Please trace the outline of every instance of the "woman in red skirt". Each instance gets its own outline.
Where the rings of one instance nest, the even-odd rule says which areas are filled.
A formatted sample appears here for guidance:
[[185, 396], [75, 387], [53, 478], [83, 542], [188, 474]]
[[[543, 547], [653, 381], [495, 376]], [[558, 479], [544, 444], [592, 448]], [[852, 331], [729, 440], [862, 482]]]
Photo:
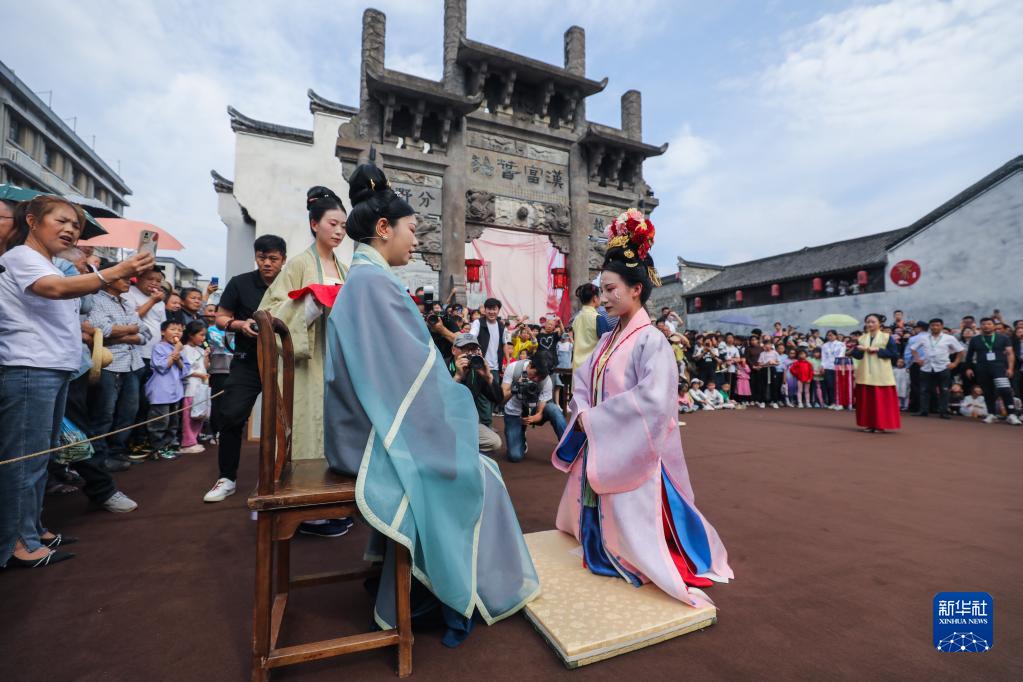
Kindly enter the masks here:
[[855, 371], [855, 400], [857, 425], [866, 432], [881, 432], [901, 428], [899, 405], [892, 364], [898, 357], [897, 345], [890, 335], [881, 331], [882, 315], [870, 314], [865, 317], [865, 333], [859, 337], [859, 344], [851, 353], [857, 361]]

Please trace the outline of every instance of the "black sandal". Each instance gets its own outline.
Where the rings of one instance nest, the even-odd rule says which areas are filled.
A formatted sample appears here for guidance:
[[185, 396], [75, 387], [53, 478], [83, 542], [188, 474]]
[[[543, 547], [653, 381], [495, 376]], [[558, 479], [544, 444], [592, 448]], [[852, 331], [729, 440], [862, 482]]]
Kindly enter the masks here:
[[27, 568], [43, 567], [73, 558], [76, 554], [60, 551], [50, 551], [45, 557], [37, 560], [27, 559], [20, 559], [14, 556], [9, 557], [6, 567]]
[[62, 545], [68, 545], [77, 543], [79, 538], [72, 536], [65, 536], [61, 533], [57, 533], [54, 538], [48, 541], [41, 538], [40, 540], [43, 545], [51, 549], [54, 549]]

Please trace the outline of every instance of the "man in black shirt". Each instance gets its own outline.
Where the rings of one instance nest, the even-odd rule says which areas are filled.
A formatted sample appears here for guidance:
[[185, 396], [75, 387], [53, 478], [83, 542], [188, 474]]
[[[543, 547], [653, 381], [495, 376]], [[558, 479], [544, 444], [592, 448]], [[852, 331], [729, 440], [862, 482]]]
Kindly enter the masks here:
[[225, 331], [234, 333], [234, 353], [223, 395], [219, 398], [220, 404], [221, 431], [218, 452], [219, 478], [214, 486], [204, 497], [204, 502], [219, 502], [235, 492], [243, 430], [257, 398], [261, 392], [261, 384], [258, 368], [256, 323], [252, 318], [269, 286], [281, 271], [286, 260], [286, 243], [282, 238], [272, 235], [263, 235], [254, 242], [254, 247], [257, 270], [233, 277], [228, 283], [219, 302], [216, 318], [216, 325]]
[[981, 333], [971, 339], [966, 352], [966, 377], [975, 380], [983, 389], [988, 412], [985, 423], [992, 423], [997, 420], [996, 399], [1000, 396], [1008, 413], [1007, 422], [1019, 426], [1021, 422], [1016, 414], [1011, 384], [1015, 363], [1015, 355], [1010, 341], [1007, 336], [995, 333], [995, 324], [992, 318], [986, 317], [980, 320]]

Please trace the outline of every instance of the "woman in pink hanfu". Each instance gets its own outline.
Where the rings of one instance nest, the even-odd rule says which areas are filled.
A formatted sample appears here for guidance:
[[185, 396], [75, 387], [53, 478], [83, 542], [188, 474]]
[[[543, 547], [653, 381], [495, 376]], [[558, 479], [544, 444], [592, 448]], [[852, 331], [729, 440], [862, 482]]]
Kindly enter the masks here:
[[587, 363], [575, 370], [571, 420], [552, 458], [555, 467], [570, 474], [557, 514], [556, 528], [575, 536], [582, 546], [585, 565], [595, 574], [623, 578], [637, 586], [650, 581], [678, 600], [696, 607], [712, 603], [700, 588], [733, 578], [726, 551], [717, 533], [696, 507], [679, 435], [677, 397], [678, 368], [668, 341], [653, 325], [643, 307], [654, 285], [659, 283], [648, 252], [653, 243], [654, 227], [638, 210], [632, 209], [618, 217], [608, 228], [608, 249], [601, 278], [601, 301], [610, 316], [618, 316], [619, 322], [613, 331], [604, 335]]

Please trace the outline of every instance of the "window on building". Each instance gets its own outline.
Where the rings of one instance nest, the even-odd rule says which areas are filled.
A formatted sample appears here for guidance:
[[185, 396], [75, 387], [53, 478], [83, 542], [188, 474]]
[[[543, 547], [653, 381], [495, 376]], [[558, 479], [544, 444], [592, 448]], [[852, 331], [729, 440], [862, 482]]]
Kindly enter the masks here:
[[21, 120], [12, 115], [10, 119], [7, 136], [8, 141], [9, 141], [20, 146], [24, 127], [24, 126]]
[[55, 150], [50, 144], [44, 144], [43, 146], [41, 163], [46, 167], [52, 169], [56, 162], [56, 157], [57, 155]]
[[80, 192], [84, 192], [85, 188], [85, 176], [81, 169], [76, 166], [72, 169], [71, 177], [74, 188]]

